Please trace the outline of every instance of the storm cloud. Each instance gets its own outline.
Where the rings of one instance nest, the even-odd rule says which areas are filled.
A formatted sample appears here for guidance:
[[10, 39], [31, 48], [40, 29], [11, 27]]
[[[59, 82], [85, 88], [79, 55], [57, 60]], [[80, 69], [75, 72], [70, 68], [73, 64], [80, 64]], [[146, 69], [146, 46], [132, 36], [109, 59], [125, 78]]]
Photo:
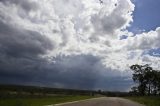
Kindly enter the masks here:
[[[1, 22], [0, 37], [0, 83], [14, 84], [31, 85], [54, 87], [65, 88], [83, 89], [87, 89], [122, 90], [128, 90], [132, 83], [131, 79], [126, 81], [124, 80], [128, 78], [129, 73], [120, 77], [119, 75], [123, 73], [107, 68], [103, 65], [101, 61], [101, 57], [90, 55], [74, 55], [70, 56], [60, 55], [56, 57], [50, 57], [50, 62], [47, 57], [43, 57], [47, 52], [54, 49], [54, 45], [52, 44], [51, 40], [37, 32], [23, 29], [6, 24], [3, 22]], [[115, 84], [112, 83], [115, 82]]]
[[[118, 74], [116, 70], [107, 69], [103, 64], [102, 66], [101, 60], [97, 57], [90, 55], [77, 55], [75, 56], [60, 56], [54, 59], [55, 62], [50, 63], [42, 59], [37, 60], [25, 59], [27, 58], [19, 59], [14, 59], [14, 63], [11, 61], [6, 61], [10, 63], [11, 64], [1, 64], [1, 71], [0, 73], [1, 83], [26, 84], [24, 85], [38, 85], [52, 87], [66, 88], [83, 89], [94, 89], [113, 90], [117, 90], [126, 91], [130, 88], [133, 83], [131, 79], [128, 78], [129, 73], [125, 72], [125, 76], [123, 72], [118, 72]], [[12, 63], [13, 67], [10, 67]]]
[[[145, 32], [137, 35], [127, 30], [133, 21], [133, 13], [135, 5], [129, 0], [104, 0], [102, 5], [98, 0], [52, 0], [48, 1], [44, 0], [0, 0], [0, 83], [17, 84], [33, 85], [65, 88], [86, 89], [94, 89], [115, 90], [128, 91], [133, 84], [131, 77], [132, 73], [128, 67], [133, 64], [149, 63], [158, 68], [160, 65], [157, 61], [159, 61], [159, 58], [152, 56], [147, 53], [151, 49], [159, 48], [159, 28], [153, 31]], [[120, 39], [120, 37], [125, 35], [126, 39]]]

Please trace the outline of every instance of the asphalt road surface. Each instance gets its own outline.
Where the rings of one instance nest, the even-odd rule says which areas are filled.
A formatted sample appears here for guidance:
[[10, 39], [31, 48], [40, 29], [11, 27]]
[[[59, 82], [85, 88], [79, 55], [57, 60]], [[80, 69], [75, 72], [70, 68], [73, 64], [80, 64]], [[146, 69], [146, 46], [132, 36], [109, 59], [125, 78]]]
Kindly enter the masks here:
[[126, 99], [114, 97], [101, 97], [102, 98], [87, 99], [89, 100], [77, 101], [75, 102], [65, 103], [54, 105], [55, 106], [145, 106], [140, 104]]

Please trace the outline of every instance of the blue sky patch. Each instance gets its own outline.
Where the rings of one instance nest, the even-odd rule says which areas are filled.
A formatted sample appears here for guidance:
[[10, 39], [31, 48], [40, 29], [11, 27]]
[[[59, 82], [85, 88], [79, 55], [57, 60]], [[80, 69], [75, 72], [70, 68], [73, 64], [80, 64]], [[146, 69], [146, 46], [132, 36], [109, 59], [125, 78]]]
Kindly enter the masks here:
[[160, 57], [160, 48], [156, 48], [158, 49], [151, 49], [144, 52], [143, 55], [148, 54], [151, 56], [158, 57]]
[[133, 20], [134, 20], [132, 24], [131, 23], [131, 27], [128, 28], [128, 30], [136, 34], [139, 33], [146, 31], [147, 32], [151, 30], [155, 30], [156, 28], [160, 26], [160, 0], [133, 0], [133, 2], [135, 5], [135, 11], [133, 13]]

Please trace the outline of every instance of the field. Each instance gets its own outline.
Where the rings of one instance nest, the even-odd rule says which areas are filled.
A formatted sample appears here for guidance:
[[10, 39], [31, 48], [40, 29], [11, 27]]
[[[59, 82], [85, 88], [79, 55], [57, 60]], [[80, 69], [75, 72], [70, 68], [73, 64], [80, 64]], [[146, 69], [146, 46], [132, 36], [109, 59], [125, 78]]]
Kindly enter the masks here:
[[126, 98], [137, 102], [138, 102], [142, 104], [145, 104], [147, 106], [160, 106], [160, 97], [153, 97], [147, 96], [149, 97], [145, 96], [147, 97], [128, 97]]
[[0, 106], [41, 106], [60, 103], [67, 102], [69, 102], [79, 100], [89, 99], [90, 98], [97, 97], [98, 92], [89, 90], [82, 90], [70, 89], [50, 88], [46, 87], [30, 86], [12, 85], [0, 85]]
[[93, 96], [57, 96], [53, 97], [49, 97], [35, 98], [20, 98], [4, 99], [0, 99], [0, 106], [42, 106], [47, 105], [60, 103], [73, 101], [78, 100], [82, 100], [86, 99], [93, 98]]

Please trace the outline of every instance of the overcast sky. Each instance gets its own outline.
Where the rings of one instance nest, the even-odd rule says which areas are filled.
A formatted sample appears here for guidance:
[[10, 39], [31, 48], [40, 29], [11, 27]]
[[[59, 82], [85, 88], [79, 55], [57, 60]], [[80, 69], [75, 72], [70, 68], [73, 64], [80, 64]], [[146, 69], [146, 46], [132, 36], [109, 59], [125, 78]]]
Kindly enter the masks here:
[[160, 69], [160, 17], [159, 10], [160, 0], [103, 0], [103, 4], [98, 0], [0, 0], [0, 83], [7, 84], [14, 84], [31, 85], [52, 87], [80, 89], [95, 89], [123, 91], [128, 91], [134, 84], [132, 80], [132, 73], [128, 66], [135, 64], [149, 64], [156, 69]]

